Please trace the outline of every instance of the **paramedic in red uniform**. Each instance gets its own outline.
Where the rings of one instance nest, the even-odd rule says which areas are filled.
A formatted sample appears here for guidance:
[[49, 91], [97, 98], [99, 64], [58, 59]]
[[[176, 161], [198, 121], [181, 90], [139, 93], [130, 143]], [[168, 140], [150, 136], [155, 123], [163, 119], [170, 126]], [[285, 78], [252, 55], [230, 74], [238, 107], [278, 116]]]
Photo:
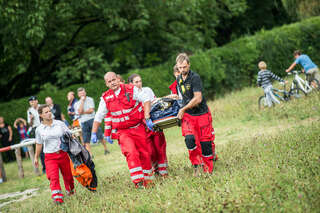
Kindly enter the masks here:
[[153, 124], [150, 118], [150, 110], [151, 106], [149, 97], [144, 94], [138, 92], [138, 88], [132, 85], [120, 84], [119, 80], [114, 72], [107, 72], [104, 77], [106, 84], [109, 89], [102, 95], [93, 125], [92, 132], [91, 141], [94, 142], [97, 140], [96, 133], [101, 122], [110, 111], [111, 117], [112, 129], [116, 129], [118, 134], [120, 147], [123, 154], [126, 158], [132, 180], [137, 188], [146, 187], [152, 182], [153, 176], [151, 163], [150, 148], [147, 143], [147, 137], [145, 127], [143, 122], [144, 118], [149, 129], [153, 130]]
[[[169, 88], [171, 92], [171, 94], [178, 95], [180, 96], [178, 97], [176, 98], [180, 98], [179, 97], [181, 98], [181, 95], [178, 90], [178, 87], [177, 80], [175, 80], [169, 87]], [[176, 64], [173, 68], [173, 73], [175, 77], [177, 79], [180, 74], [180, 72]]]
[[[147, 131], [147, 138], [148, 142], [151, 146], [152, 153], [151, 157], [154, 170], [156, 174], [158, 174], [163, 177], [167, 177], [168, 175], [167, 167], [168, 167], [166, 151], [166, 140], [163, 131]], [[130, 80], [131, 81], [127, 83], [131, 83], [138, 88], [138, 91], [144, 93], [148, 96], [151, 101], [151, 103], [156, 100], [156, 97], [154, 93], [151, 88], [147, 87], [142, 87], [142, 80], [140, 75], [136, 74], [132, 74], [129, 78]]]
[[212, 173], [213, 169], [213, 160], [215, 160], [215, 155], [214, 132], [212, 125], [211, 113], [202, 94], [203, 90], [201, 80], [199, 75], [189, 69], [190, 67], [189, 57], [184, 53], [182, 53], [177, 56], [176, 60], [177, 66], [181, 73], [177, 80], [179, 92], [182, 94], [183, 107], [179, 111], [177, 116], [181, 121], [182, 133], [185, 138], [185, 142], [189, 152], [189, 158], [195, 169], [194, 175], [197, 176], [199, 172], [199, 167], [203, 162], [203, 169], [205, 173]]
[[60, 138], [62, 137], [64, 133], [70, 131], [63, 121], [56, 120], [52, 119], [52, 114], [49, 105], [41, 105], [38, 109], [39, 116], [42, 121], [40, 125], [36, 129], [35, 133], [36, 137], [36, 150], [34, 163], [38, 168], [38, 158], [41, 152], [42, 148], [44, 145], [43, 151], [45, 155], [45, 159], [46, 171], [47, 177], [50, 182], [50, 187], [53, 201], [57, 204], [63, 204], [63, 195], [61, 189], [59, 178], [59, 171], [60, 169], [63, 178], [66, 191], [68, 195], [74, 194], [74, 182], [70, 166], [70, 162], [69, 157], [67, 153], [61, 150], [60, 146], [61, 142]]

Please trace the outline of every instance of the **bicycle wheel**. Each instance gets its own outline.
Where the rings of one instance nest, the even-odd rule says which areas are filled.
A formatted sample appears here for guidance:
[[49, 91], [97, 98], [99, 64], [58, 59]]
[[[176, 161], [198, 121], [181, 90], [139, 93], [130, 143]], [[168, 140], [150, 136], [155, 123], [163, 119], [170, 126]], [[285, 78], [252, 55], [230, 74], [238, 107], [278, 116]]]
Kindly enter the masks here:
[[261, 96], [260, 98], [259, 96], [258, 103], [259, 110], [261, 110], [269, 106], [267, 104], [266, 97], [265, 96]]
[[316, 79], [312, 79], [309, 83], [310, 87], [311, 85], [312, 90], [317, 91], [315, 92], [319, 92], [320, 90], [320, 85], [318, 80]]
[[306, 93], [302, 90], [299, 88], [295, 88], [291, 90], [290, 91], [289, 93], [291, 98], [298, 99], [302, 98], [306, 96]]

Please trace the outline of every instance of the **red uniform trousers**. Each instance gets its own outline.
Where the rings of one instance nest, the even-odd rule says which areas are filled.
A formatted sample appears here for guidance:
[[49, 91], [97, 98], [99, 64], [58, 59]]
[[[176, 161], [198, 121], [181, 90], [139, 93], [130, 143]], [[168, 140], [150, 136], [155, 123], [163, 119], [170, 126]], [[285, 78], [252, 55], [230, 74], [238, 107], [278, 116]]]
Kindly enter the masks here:
[[184, 114], [182, 121], [182, 134], [185, 138], [186, 145], [188, 149], [189, 153], [189, 158], [192, 164], [192, 165], [196, 166], [202, 164], [203, 164], [203, 168], [205, 172], [212, 173], [213, 169], [213, 160], [215, 156], [215, 149], [214, 138], [215, 140], [214, 130], [212, 126], [212, 119], [210, 109], [208, 112], [202, 115], [197, 116], [193, 116], [187, 113]]
[[168, 167], [167, 161], [166, 150], [166, 140], [163, 132], [155, 132], [149, 131], [147, 134], [148, 145], [149, 143], [151, 147], [152, 152], [151, 150], [152, 155], [151, 156], [152, 164], [156, 172], [158, 172], [161, 176], [165, 176], [168, 175], [167, 167]]
[[50, 187], [52, 195], [52, 197], [55, 201], [62, 202], [63, 202], [63, 196], [59, 180], [59, 169], [60, 169], [64, 182], [65, 188], [68, 194], [72, 194], [74, 189], [74, 182], [70, 166], [70, 161], [69, 157], [67, 153], [61, 150], [55, 153], [45, 153], [45, 159], [46, 171], [47, 177], [50, 182]]
[[144, 124], [140, 123], [138, 126], [126, 129], [118, 129], [119, 141], [120, 147], [123, 154], [126, 158], [131, 177], [132, 181], [136, 184], [143, 181], [145, 187], [148, 183], [152, 182], [153, 176], [151, 162], [151, 158], [150, 154], [151, 152], [149, 144], [147, 142], [147, 137]]

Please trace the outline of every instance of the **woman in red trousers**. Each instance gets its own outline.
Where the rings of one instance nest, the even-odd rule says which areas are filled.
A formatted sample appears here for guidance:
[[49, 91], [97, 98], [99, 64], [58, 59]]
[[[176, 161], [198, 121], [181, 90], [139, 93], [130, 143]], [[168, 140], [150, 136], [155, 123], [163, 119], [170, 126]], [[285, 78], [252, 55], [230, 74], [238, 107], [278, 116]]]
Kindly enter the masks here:
[[61, 121], [52, 119], [52, 115], [50, 109], [48, 105], [41, 105], [38, 110], [41, 122], [41, 125], [37, 127], [36, 132], [36, 145], [35, 164], [38, 168], [38, 159], [43, 145], [44, 147], [46, 171], [47, 177], [50, 182], [50, 187], [53, 201], [57, 204], [63, 204], [63, 196], [59, 180], [59, 171], [60, 169], [63, 178], [66, 191], [67, 194], [70, 195], [74, 193], [74, 182], [70, 166], [70, 160], [67, 153], [61, 150], [60, 146], [61, 142], [60, 137], [62, 137], [65, 132], [70, 131], [65, 124]]

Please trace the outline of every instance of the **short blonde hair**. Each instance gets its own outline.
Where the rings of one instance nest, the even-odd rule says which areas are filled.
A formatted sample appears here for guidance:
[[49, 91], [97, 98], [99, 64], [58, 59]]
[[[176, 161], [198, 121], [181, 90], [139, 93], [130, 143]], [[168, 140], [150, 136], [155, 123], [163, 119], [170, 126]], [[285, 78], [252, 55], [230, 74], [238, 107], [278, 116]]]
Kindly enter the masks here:
[[267, 69], [267, 65], [264, 61], [260, 61], [258, 64], [259, 69], [263, 70], [266, 69]]
[[189, 58], [187, 54], [185, 53], [180, 53], [176, 58], [176, 63], [183, 63], [183, 61], [186, 61], [189, 65]]

